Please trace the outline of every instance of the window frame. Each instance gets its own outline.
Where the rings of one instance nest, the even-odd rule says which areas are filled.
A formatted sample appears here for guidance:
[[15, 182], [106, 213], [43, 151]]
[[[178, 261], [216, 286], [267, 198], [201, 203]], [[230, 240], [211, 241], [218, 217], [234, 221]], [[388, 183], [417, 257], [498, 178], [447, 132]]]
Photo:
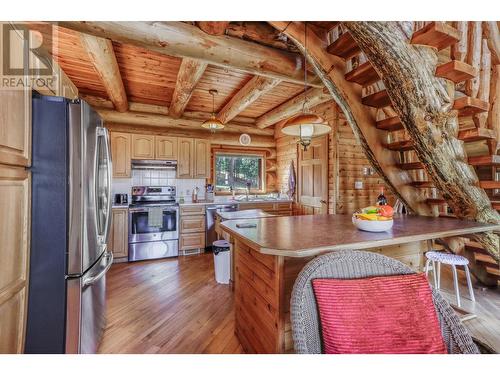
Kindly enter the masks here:
[[[216, 188], [216, 159], [218, 155], [227, 156], [254, 156], [258, 157], [262, 159], [261, 178], [261, 189], [250, 189], [250, 194], [265, 194], [267, 190], [266, 183], [266, 151], [248, 150], [213, 150], [213, 159], [212, 168], [213, 174], [212, 183], [214, 187], [214, 191], [215, 195], [229, 195], [233, 194], [229, 191], [218, 191]], [[239, 194], [243, 193], [243, 189], [237, 189], [234, 194]]]

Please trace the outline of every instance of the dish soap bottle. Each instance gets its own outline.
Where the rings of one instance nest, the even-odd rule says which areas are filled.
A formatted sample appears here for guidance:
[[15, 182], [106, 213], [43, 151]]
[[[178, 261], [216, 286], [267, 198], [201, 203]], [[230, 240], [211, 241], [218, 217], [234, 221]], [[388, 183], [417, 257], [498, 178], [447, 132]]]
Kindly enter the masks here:
[[379, 196], [377, 198], [377, 205], [380, 206], [387, 205], [388, 202], [387, 199], [384, 194], [384, 187], [382, 186], [380, 191], [381, 191]]

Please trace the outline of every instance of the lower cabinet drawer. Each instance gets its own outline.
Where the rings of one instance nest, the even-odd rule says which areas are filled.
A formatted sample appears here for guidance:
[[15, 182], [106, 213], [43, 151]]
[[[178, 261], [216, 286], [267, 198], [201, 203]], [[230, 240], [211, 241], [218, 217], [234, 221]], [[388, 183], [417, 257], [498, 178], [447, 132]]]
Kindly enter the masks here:
[[204, 232], [205, 230], [205, 216], [192, 216], [182, 217], [181, 215], [180, 222], [180, 233], [182, 234], [187, 233]]
[[193, 233], [191, 234], [181, 234], [180, 238], [179, 243], [180, 250], [185, 250], [194, 249], [205, 248], [205, 233]]

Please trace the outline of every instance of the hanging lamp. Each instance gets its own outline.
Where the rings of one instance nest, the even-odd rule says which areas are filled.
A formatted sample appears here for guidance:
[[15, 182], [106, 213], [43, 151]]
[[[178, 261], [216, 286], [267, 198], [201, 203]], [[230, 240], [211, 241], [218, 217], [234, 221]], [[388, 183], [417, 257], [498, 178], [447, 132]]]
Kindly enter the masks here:
[[217, 119], [215, 115], [215, 108], [214, 99], [216, 94], [217, 96], [218, 92], [218, 91], [214, 89], [210, 89], [209, 92], [211, 96], [212, 94], [212, 113], [211, 117], [207, 120], [203, 122], [201, 126], [206, 129], [208, 129], [213, 132], [217, 130], [223, 129], [225, 126], [222, 122]]
[[323, 118], [314, 114], [308, 112], [307, 101], [307, 92], [308, 88], [307, 81], [307, 24], [305, 21], [304, 46], [304, 100], [301, 113], [289, 119], [282, 128], [282, 133], [291, 136], [299, 137], [298, 142], [303, 148], [305, 152], [312, 142], [312, 138], [327, 134], [331, 131], [331, 127], [327, 124]]

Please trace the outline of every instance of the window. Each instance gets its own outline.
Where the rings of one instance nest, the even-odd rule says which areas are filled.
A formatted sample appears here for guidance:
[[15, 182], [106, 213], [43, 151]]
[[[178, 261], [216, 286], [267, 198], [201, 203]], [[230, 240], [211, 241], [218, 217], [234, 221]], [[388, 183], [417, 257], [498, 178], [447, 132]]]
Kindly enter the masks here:
[[264, 156], [257, 154], [241, 154], [215, 153], [215, 190], [218, 192], [230, 192], [231, 187], [236, 190], [243, 190], [247, 188], [248, 183], [252, 192], [264, 192], [263, 171]]

